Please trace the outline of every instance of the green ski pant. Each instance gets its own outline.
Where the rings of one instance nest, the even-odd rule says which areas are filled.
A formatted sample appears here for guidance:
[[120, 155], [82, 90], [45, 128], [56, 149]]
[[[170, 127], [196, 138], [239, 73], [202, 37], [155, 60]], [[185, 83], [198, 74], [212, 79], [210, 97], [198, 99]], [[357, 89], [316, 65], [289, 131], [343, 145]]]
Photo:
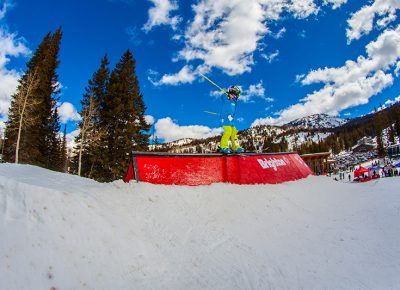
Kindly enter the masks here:
[[223, 126], [224, 132], [221, 138], [220, 144], [220, 148], [228, 148], [229, 146], [228, 144], [230, 138], [232, 145], [232, 150], [235, 150], [239, 148], [239, 146], [237, 143], [237, 129], [234, 127], [236, 126]]

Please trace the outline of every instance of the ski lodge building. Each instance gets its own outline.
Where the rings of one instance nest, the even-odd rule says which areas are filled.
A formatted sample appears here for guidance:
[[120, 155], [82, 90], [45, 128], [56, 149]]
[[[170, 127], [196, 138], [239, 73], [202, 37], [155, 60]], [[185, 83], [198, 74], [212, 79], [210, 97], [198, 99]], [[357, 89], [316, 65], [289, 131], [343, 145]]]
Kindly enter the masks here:
[[327, 173], [332, 171], [332, 167], [335, 165], [336, 161], [328, 158], [332, 155], [331, 154], [330, 152], [323, 152], [321, 153], [316, 153], [306, 154], [300, 155], [300, 156], [313, 172], [318, 175]]
[[395, 145], [391, 145], [387, 147], [387, 151], [390, 158], [396, 158], [400, 157], [400, 144], [393, 144]]

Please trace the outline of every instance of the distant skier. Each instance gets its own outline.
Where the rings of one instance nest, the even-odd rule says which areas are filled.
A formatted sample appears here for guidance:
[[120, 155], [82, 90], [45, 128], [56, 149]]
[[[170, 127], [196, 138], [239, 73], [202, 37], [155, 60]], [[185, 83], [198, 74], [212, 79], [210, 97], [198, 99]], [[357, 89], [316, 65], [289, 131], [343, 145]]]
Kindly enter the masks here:
[[[238, 144], [237, 137], [237, 130], [234, 122], [237, 104], [238, 99], [241, 93], [239, 86], [230, 86], [227, 92], [227, 99], [223, 98], [223, 108], [221, 116], [221, 123], [223, 127], [224, 132], [221, 138], [220, 145], [220, 152], [225, 154], [230, 153], [240, 153], [245, 150]], [[231, 141], [231, 150], [229, 147], [229, 138]]]

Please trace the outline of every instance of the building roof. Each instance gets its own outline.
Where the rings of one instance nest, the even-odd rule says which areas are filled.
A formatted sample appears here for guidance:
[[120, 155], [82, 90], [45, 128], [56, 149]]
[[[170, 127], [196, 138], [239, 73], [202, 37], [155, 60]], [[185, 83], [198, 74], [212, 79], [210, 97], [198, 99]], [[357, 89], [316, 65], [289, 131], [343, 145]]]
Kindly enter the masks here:
[[300, 155], [301, 158], [306, 159], [323, 158], [328, 158], [331, 154], [331, 152], [321, 152], [319, 153], [313, 153]]
[[400, 145], [400, 143], [396, 144], [393, 144], [386, 147], [388, 148], [392, 148], [399, 147]]
[[371, 143], [363, 143], [359, 144], [356, 144], [356, 145], [352, 147], [352, 151], [353, 150], [360, 147], [360, 148], [364, 147], [365, 148], [367, 147], [373, 149], [371, 148], [375, 148], [375, 145]]

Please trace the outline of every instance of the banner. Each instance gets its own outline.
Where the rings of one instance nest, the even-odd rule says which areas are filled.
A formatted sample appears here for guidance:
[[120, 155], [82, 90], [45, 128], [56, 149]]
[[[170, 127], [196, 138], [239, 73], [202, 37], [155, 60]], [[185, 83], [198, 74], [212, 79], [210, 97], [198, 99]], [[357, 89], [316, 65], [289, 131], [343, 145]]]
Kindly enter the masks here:
[[155, 184], [198, 185], [208, 185], [214, 183], [255, 184], [276, 184], [303, 178], [313, 174], [311, 170], [297, 153], [267, 154], [261, 154], [251, 153], [236, 155], [206, 154], [181, 154], [159, 153], [133, 153], [132, 160], [125, 181], [135, 180]]

